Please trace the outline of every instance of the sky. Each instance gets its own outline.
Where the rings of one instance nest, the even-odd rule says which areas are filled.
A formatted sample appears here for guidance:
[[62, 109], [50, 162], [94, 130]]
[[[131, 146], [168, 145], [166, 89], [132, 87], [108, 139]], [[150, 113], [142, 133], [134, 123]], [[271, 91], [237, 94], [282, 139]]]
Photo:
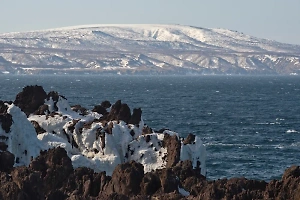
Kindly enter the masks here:
[[209, 28], [223, 28], [237, 31], [254, 36], [293, 44], [300, 44], [300, 0], [194, 0], [113, 0], [109, 1], [99, 0], [54, 0], [50, 1], [38, 0], [0, 0], [0, 33], [11, 32], [19, 32], [80, 25], [95, 24], [175, 24], [188, 25]]

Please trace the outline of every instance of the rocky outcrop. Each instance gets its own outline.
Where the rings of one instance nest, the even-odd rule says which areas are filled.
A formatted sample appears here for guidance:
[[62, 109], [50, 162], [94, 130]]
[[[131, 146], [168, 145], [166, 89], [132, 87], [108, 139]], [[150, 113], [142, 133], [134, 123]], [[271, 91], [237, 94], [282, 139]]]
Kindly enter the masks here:
[[281, 180], [274, 180], [268, 183], [264, 181], [250, 180], [243, 178], [222, 179], [211, 181], [207, 180], [194, 169], [193, 169], [191, 161], [181, 161], [172, 167], [158, 170], [144, 174], [144, 169], [142, 165], [134, 161], [118, 165], [114, 171], [112, 177], [106, 175], [105, 172], [95, 173], [92, 169], [86, 168], [78, 168], [74, 170], [70, 159], [63, 148], [58, 148], [47, 151], [43, 151], [40, 156], [33, 160], [29, 166], [18, 167], [8, 170], [0, 168], [0, 180], [1, 184], [0, 193], [0, 199], [202, 199], [206, 200], [213, 199], [233, 199], [237, 200], [248, 199], [299, 199], [300, 191], [300, 166], [293, 166], [286, 170]]
[[44, 101], [47, 97], [47, 95], [43, 88], [40, 86], [34, 85], [36, 86], [25, 86], [27, 87], [23, 88], [23, 91], [18, 94], [17, 94], [14, 104], [20, 108], [27, 116], [31, 113], [35, 112], [40, 106], [44, 104]]
[[17, 95], [15, 102], [20, 108], [9, 102], [0, 101], [0, 199], [121, 199], [264, 199], [299, 199], [300, 193], [300, 167], [294, 166], [286, 170], [281, 180], [274, 180], [269, 182], [240, 178], [224, 179], [209, 181], [201, 174], [205, 174], [205, 149], [199, 137], [190, 133], [186, 138], [181, 138], [178, 134], [167, 129], [153, 130], [143, 122], [141, 109], [134, 109], [132, 114], [127, 104], [122, 104], [119, 99], [113, 106], [107, 101], [103, 102], [90, 111], [78, 105], [70, 107], [67, 102], [66, 98], [55, 92], [51, 92], [47, 95], [41, 86], [29, 86], [24, 88], [22, 92]]
[[179, 161], [180, 160], [180, 156], [181, 144], [177, 136], [175, 135], [172, 136], [168, 134], [165, 134], [163, 142], [164, 145], [163, 146], [167, 148], [167, 167], [171, 167], [176, 165]]

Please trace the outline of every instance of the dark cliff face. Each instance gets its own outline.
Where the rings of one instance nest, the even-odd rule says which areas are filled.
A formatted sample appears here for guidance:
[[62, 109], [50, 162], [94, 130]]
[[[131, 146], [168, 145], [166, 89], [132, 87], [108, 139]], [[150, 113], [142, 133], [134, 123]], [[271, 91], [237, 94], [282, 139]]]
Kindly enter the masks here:
[[[106, 176], [105, 172], [96, 173], [92, 170], [87, 168], [81, 168], [73, 169], [72, 163], [65, 150], [61, 148], [57, 148], [42, 152], [41, 155], [32, 161], [29, 167], [20, 167], [12, 168], [12, 164], [6, 163], [7, 168], [0, 167], [1, 186], [0, 191], [0, 199], [202, 199], [206, 200], [213, 199], [299, 199], [300, 195], [300, 166], [293, 166], [286, 170], [281, 180], [274, 180], [268, 183], [264, 181], [252, 180], [248, 180], [244, 178], [223, 179], [211, 181], [206, 180], [197, 170], [192, 167], [191, 161], [180, 161], [176, 165], [144, 174], [143, 165], [134, 161], [118, 165], [111, 176]], [[11, 156], [0, 151], [0, 166], [4, 166], [5, 159]], [[183, 196], [182, 189], [184, 189], [187, 196]]]

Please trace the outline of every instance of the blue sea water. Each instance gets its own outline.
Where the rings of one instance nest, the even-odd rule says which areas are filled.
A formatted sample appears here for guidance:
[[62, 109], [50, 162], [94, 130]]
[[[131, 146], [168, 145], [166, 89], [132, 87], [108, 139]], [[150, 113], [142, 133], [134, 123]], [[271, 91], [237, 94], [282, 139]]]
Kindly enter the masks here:
[[141, 107], [143, 111], [143, 118], [146, 124], [155, 129], [168, 128], [186, 136], [189, 132], [198, 135], [203, 141], [207, 149], [207, 179], [239, 177], [243, 176], [247, 178], [264, 180], [279, 179], [286, 168], [292, 165], [300, 165], [300, 76], [158, 76], [94, 76], [90, 75], [74, 76], [42, 76], [0, 75], [0, 100], [14, 100], [16, 95], [26, 85], [42, 85], [46, 92], [57, 91], [68, 99], [71, 105], [79, 104], [89, 109], [107, 99], [112, 103], [119, 99], [128, 104], [132, 109]]

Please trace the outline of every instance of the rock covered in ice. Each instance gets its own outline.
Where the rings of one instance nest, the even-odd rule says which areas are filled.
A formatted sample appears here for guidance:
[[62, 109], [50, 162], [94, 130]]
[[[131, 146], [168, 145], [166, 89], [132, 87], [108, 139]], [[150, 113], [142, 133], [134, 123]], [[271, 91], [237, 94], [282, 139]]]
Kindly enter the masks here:
[[[117, 165], [132, 161], [136, 161], [144, 166], [144, 172], [146, 173], [154, 170], [172, 167], [176, 165], [180, 160], [190, 160], [194, 169], [198, 169], [201, 174], [206, 175], [206, 170], [205, 165], [206, 153], [204, 145], [198, 136], [191, 135], [186, 139], [179, 137], [178, 133], [167, 130], [156, 132], [144, 124], [141, 109], [134, 109], [132, 114], [128, 104], [123, 104], [120, 100], [112, 105], [106, 101], [92, 110], [88, 110], [78, 105], [71, 107], [66, 98], [53, 91], [46, 94], [42, 87], [38, 86], [26, 86], [13, 103], [2, 103], [0, 109], [6, 112], [6, 119], [0, 117], [0, 122], [2, 126], [0, 129], [0, 135], [7, 138], [3, 145], [7, 145], [7, 150], [14, 154], [15, 158], [15, 165], [29, 165], [30, 161], [39, 155], [41, 150], [46, 150], [58, 147], [64, 148], [71, 160], [74, 168], [83, 167], [91, 168], [97, 172], [104, 171], [110, 176]], [[11, 116], [11, 124], [5, 120]], [[41, 102], [41, 97], [44, 98]]]

